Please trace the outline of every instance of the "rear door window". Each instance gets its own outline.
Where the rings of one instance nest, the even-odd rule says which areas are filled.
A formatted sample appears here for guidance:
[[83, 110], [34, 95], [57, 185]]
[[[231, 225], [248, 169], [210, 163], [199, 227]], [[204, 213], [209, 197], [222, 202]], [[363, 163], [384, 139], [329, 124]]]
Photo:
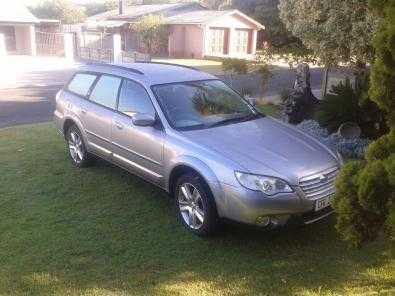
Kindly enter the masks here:
[[90, 96], [90, 100], [99, 104], [112, 109], [116, 109], [117, 98], [119, 89], [122, 79], [118, 77], [110, 76], [106, 75], [102, 75], [96, 84]]
[[74, 76], [72, 80], [69, 84], [68, 86], [68, 90], [79, 95], [83, 96], [87, 96], [88, 93], [97, 76], [93, 74], [92, 74], [79, 73]]

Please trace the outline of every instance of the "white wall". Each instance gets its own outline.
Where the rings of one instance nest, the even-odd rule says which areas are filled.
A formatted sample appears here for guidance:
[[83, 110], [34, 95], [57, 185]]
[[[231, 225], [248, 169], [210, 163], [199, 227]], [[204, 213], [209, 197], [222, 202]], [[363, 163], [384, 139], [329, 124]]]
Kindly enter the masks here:
[[14, 26], [15, 30], [15, 35], [16, 51], [18, 54], [35, 55], [36, 55], [36, 46], [35, 33], [35, 29], [34, 25], [16, 25]]
[[169, 51], [169, 56], [174, 57], [197, 58], [202, 58], [204, 55], [204, 34], [204, 28], [198, 25], [172, 25], [170, 27], [168, 51]]

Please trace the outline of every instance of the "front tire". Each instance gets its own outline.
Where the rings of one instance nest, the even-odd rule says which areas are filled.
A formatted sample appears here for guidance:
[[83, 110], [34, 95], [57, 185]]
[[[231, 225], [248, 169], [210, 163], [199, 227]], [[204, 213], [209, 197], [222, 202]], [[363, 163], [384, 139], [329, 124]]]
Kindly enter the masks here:
[[201, 177], [196, 174], [190, 173], [180, 177], [178, 180], [175, 191], [175, 199], [179, 215], [179, 218], [184, 226], [193, 233], [200, 236], [208, 236], [217, 232], [219, 228], [220, 224], [214, 199], [208, 186]]
[[92, 160], [92, 156], [88, 153], [81, 133], [77, 126], [73, 125], [67, 130], [66, 137], [67, 143], [68, 145], [69, 155], [73, 164], [78, 167], [85, 167], [91, 164]]

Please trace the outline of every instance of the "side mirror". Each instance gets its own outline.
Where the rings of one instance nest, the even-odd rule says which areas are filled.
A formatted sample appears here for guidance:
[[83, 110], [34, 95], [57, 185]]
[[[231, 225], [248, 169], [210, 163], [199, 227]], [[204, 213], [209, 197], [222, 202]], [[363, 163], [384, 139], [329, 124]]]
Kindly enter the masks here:
[[132, 117], [132, 121], [135, 126], [152, 126], [156, 123], [156, 119], [154, 115], [143, 113], [137, 113]]

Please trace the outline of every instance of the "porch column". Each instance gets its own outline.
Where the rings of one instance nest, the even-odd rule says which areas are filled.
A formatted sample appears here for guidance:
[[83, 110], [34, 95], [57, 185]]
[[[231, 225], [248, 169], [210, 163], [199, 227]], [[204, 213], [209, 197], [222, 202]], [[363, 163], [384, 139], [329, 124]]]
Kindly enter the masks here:
[[64, 44], [65, 58], [70, 61], [74, 61], [74, 37], [72, 33], [65, 33], [64, 36]]
[[203, 46], [203, 54], [204, 56], [209, 55], [209, 27], [207, 26], [203, 26], [203, 41], [204, 39]]
[[33, 25], [29, 25], [29, 29], [30, 43], [29, 54], [33, 56], [36, 56], [37, 52], [36, 41], [35, 26]]
[[253, 30], [252, 33], [252, 39], [251, 50], [251, 54], [254, 55], [256, 54], [257, 42], [257, 32], [258, 32], [257, 30]]
[[4, 34], [0, 34], [0, 57], [5, 56], [6, 56], [7, 52], [6, 49], [5, 38]]
[[113, 63], [122, 63], [122, 46], [121, 35], [119, 34], [114, 34], [113, 37]]
[[236, 35], [236, 31], [234, 27], [230, 27], [229, 31], [229, 35], [228, 54], [231, 58], [234, 54], [235, 49], [234, 46], [234, 40]]

